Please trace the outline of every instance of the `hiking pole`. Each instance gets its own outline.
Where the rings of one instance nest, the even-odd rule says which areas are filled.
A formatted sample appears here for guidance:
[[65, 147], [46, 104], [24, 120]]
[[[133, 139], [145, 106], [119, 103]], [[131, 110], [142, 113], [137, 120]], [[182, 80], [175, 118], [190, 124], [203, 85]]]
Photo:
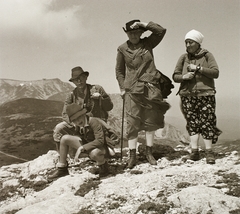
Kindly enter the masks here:
[[122, 124], [121, 131], [121, 160], [122, 162], [122, 158], [123, 154], [122, 155], [123, 151], [122, 152], [123, 148], [123, 136], [124, 122], [124, 114], [125, 100], [125, 96], [123, 96], [123, 100], [122, 113], [122, 122], [121, 126]]

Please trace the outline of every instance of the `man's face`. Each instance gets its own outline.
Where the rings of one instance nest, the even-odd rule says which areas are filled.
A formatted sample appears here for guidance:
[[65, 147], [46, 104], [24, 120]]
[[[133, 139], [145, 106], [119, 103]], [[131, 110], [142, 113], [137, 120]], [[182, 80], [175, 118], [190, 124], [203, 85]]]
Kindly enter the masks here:
[[81, 89], [85, 88], [87, 79], [87, 75], [83, 74], [81, 75], [77, 78], [71, 81], [77, 86], [75, 87], [77, 87]]
[[86, 114], [82, 115], [79, 117], [73, 120], [72, 119], [72, 124], [73, 122], [75, 126], [84, 127], [85, 123], [85, 115]]
[[140, 39], [141, 36], [143, 32], [140, 30], [133, 30], [128, 32], [127, 31], [127, 35], [128, 37], [130, 42], [135, 45], [139, 43]]

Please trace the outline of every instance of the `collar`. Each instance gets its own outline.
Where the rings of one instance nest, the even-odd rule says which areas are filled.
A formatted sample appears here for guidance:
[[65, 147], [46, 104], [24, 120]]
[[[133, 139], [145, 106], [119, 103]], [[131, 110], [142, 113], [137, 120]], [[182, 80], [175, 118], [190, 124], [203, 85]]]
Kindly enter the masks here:
[[203, 57], [204, 55], [208, 53], [208, 50], [200, 48], [196, 53], [192, 54], [188, 53], [188, 58], [191, 59], [198, 59]]
[[83, 127], [85, 128], [89, 127], [89, 117], [86, 116], [85, 119], [85, 123]]
[[81, 131], [81, 129], [85, 129], [85, 128], [89, 127], [89, 118], [87, 115], [85, 118], [85, 122], [83, 126], [80, 126], [78, 125], [74, 127], [78, 127]]

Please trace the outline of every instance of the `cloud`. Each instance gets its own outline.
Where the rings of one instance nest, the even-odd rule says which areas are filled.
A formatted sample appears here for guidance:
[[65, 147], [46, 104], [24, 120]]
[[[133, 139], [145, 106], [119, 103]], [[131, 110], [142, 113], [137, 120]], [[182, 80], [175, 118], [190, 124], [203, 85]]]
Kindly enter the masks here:
[[[0, 20], [0, 35], [4, 35], [9, 34], [13, 35], [17, 33], [23, 36], [27, 34], [34, 36], [41, 37], [42, 39], [53, 40], [57, 38], [68, 39], [74, 39], [79, 38], [86, 35], [86, 28], [85, 30], [81, 21], [81, 13], [82, 7], [79, 5], [74, 5], [56, 10], [52, 9], [60, 2], [56, 1], [44, 0], [23, 0], [8, 0], [6, 1], [0, 1], [0, 13], [2, 18]], [[55, 3], [54, 7], [51, 6]]]

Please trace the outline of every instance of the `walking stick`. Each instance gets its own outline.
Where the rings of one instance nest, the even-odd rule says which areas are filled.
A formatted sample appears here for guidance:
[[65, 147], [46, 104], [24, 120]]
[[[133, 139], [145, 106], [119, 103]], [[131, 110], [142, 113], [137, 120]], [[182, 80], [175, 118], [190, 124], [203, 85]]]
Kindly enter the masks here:
[[125, 103], [125, 99], [123, 96], [123, 100], [122, 113], [122, 121], [121, 134], [121, 161], [122, 159], [123, 154], [122, 153], [123, 153], [122, 149], [123, 151], [123, 136], [124, 122], [124, 111]]

